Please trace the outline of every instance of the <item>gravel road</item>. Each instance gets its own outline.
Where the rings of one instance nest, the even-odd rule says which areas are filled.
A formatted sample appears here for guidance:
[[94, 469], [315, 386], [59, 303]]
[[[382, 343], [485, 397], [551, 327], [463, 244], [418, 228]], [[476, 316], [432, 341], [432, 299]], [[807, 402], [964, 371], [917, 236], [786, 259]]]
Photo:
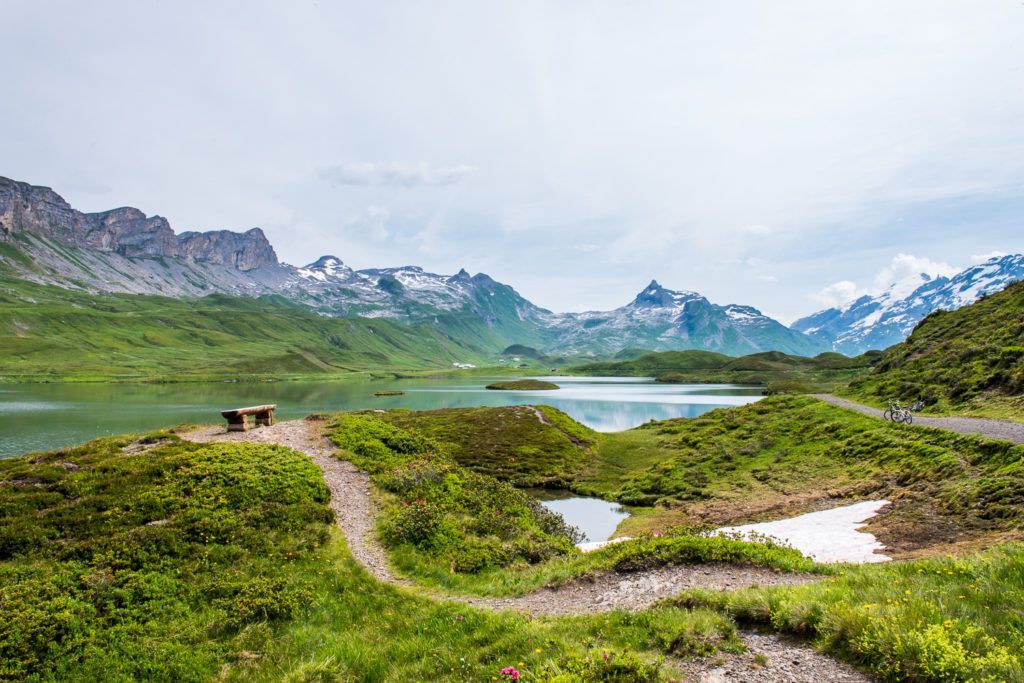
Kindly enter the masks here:
[[[1024, 424], [991, 419], [962, 417], [929, 417], [914, 415], [913, 425], [943, 429], [963, 434], [978, 435], [996, 439], [1006, 440], [1019, 444], [1024, 444]], [[852, 401], [828, 394], [817, 394], [813, 397], [833, 405], [882, 419], [884, 411], [857, 403]]]

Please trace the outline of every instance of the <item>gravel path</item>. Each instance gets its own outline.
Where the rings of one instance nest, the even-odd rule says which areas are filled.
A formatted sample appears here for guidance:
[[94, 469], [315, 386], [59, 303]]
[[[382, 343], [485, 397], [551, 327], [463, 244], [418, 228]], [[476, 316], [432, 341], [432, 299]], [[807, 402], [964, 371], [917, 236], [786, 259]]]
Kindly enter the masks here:
[[810, 648], [803, 642], [790, 637], [752, 631], [741, 631], [740, 636], [748, 650], [741, 654], [727, 654], [723, 656], [682, 662], [680, 666], [689, 682], [712, 683], [740, 682], [745, 683], [861, 683], [873, 680], [849, 665], [821, 654]]
[[[793, 585], [818, 580], [814, 575], [714, 564], [694, 566], [676, 566], [624, 574], [610, 573], [577, 579], [555, 588], [544, 588], [525, 595], [509, 598], [482, 598], [427, 592], [431, 597], [491, 609], [514, 609], [540, 615], [562, 615], [595, 613], [621, 608], [638, 611], [688, 588], [732, 590], [755, 585]], [[376, 542], [374, 531], [375, 506], [368, 476], [348, 462], [334, 456], [335, 447], [322, 434], [317, 422], [296, 419], [246, 432], [227, 432], [221, 427], [205, 427], [180, 435], [195, 442], [238, 442], [280, 444], [307, 454], [320, 468], [331, 493], [330, 505], [354, 557], [378, 580], [401, 586], [413, 586], [412, 582], [396, 576], [389, 568], [385, 550]], [[859, 682], [872, 680], [844, 664], [819, 653], [805, 643], [770, 634], [744, 633], [741, 637], [751, 650], [746, 654], [683, 663], [690, 681], [788, 681], [794, 683], [815, 683], [821, 681]], [[767, 661], [754, 659], [757, 652], [767, 657]]]
[[[996, 439], [1006, 440], [1019, 444], [1024, 444], [1024, 423], [1018, 423], [991, 419], [962, 417], [927, 417], [914, 415], [913, 425], [937, 428], [964, 434], [979, 435]], [[883, 418], [883, 411], [835, 396], [826, 394], [817, 394], [813, 397], [828, 403], [874, 417]]]

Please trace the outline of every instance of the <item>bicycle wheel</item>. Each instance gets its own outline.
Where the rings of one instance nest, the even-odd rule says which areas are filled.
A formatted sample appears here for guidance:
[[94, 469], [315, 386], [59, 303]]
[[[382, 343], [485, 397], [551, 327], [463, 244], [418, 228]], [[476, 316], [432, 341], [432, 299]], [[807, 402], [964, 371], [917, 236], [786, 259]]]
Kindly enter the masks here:
[[894, 421], [893, 415], [893, 411], [886, 409], [883, 414], [883, 419], [887, 420], [888, 421]]
[[908, 424], [908, 425], [913, 423], [913, 415], [908, 411], [904, 417], [904, 424]]

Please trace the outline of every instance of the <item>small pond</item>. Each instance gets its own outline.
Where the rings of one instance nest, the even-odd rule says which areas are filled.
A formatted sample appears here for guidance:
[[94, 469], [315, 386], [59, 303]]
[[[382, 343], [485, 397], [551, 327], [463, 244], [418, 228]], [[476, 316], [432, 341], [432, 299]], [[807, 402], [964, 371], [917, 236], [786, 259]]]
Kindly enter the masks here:
[[533, 489], [528, 492], [548, 509], [561, 515], [567, 523], [580, 529], [585, 535], [583, 544], [608, 540], [615, 531], [619, 523], [630, 515], [618, 503], [614, 503], [597, 498], [580, 496], [568, 491]]

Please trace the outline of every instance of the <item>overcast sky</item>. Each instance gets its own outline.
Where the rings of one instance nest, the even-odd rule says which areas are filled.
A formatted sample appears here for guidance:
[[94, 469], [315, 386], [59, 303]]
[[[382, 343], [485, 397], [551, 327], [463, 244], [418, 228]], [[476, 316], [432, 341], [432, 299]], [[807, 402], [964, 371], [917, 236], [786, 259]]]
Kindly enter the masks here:
[[887, 279], [918, 270], [949, 272], [984, 254], [1024, 250], [1024, 5], [1020, 0], [621, 2], [440, 2], [245, 2], [0, 0], [0, 175], [51, 186], [77, 207], [91, 212], [125, 204], [168, 217], [177, 231], [262, 226], [283, 260], [300, 265], [332, 253], [356, 268], [416, 264], [435, 272], [485, 272], [553, 311], [607, 309], [627, 302], [654, 277], [669, 288], [697, 290], [716, 302], [749, 304], [787, 321], [845, 297], [885, 285]]

